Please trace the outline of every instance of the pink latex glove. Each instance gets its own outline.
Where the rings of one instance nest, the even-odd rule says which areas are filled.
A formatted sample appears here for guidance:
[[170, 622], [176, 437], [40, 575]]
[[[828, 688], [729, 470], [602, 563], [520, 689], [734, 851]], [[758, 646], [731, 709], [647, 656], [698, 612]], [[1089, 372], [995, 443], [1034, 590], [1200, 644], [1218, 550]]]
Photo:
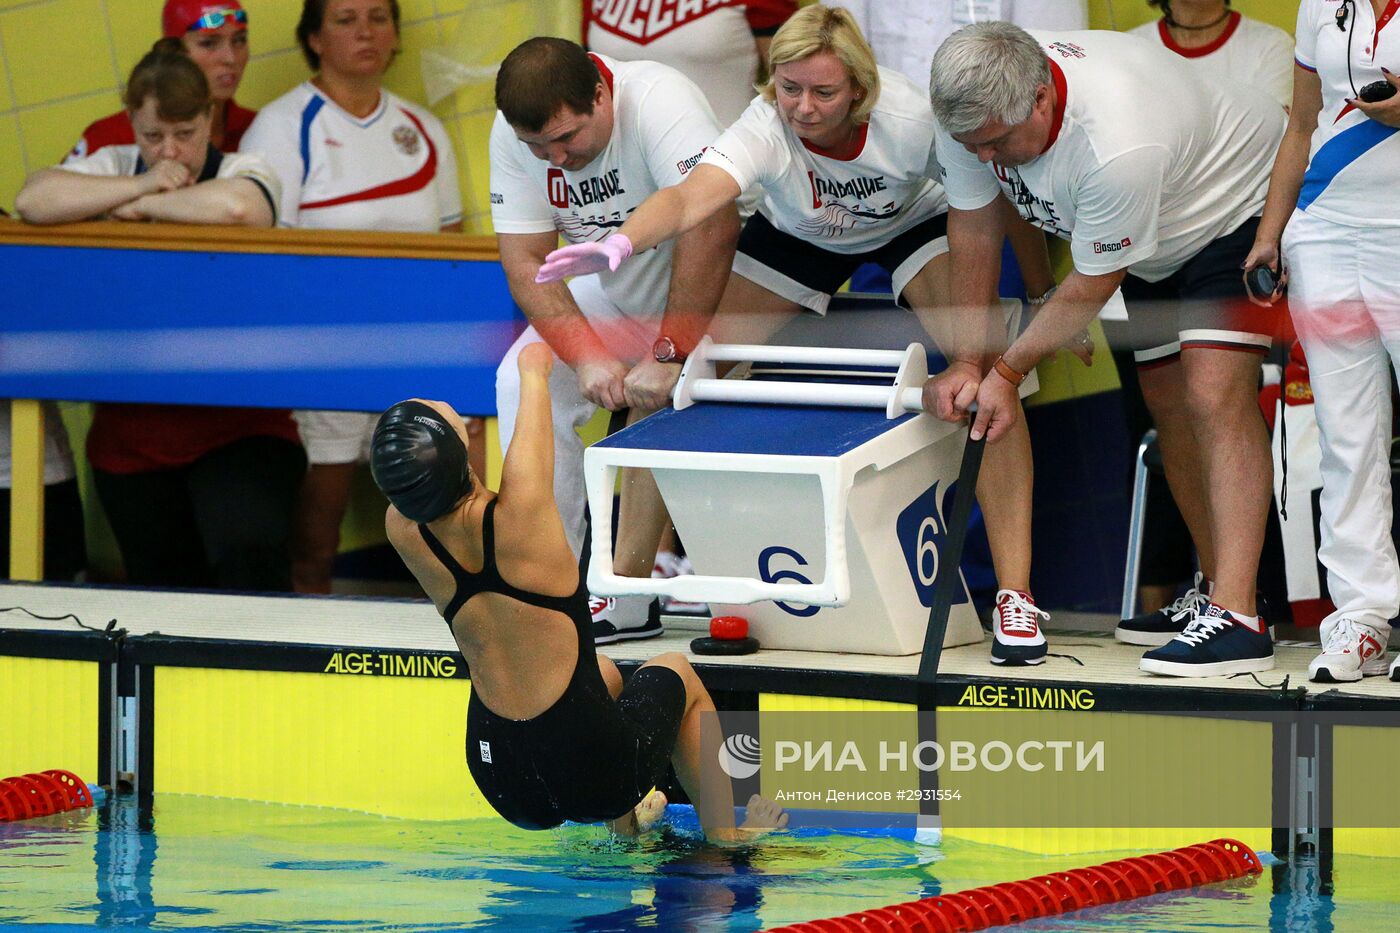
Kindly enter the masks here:
[[535, 277], [535, 282], [541, 284], [559, 281], [566, 277], [590, 274], [606, 270], [616, 271], [624, 260], [632, 255], [633, 247], [629, 238], [619, 233], [613, 233], [598, 242], [590, 242], [566, 246], [549, 253]]

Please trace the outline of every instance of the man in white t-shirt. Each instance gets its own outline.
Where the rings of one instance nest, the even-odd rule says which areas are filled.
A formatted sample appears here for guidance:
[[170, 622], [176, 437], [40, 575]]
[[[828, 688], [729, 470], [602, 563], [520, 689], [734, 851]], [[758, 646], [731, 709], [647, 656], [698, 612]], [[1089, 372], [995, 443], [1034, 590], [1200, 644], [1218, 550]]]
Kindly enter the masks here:
[[1005, 194], [1029, 222], [1069, 241], [1075, 267], [1037, 317], [980, 383], [959, 372], [939, 386], [940, 413], [951, 418], [978, 404], [973, 433], [995, 441], [1016, 418], [1016, 386], [1032, 368], [1090, 321], [1122, 285], [1145, 397], [1157, 423], [1169, 481], [1215, 586], [1210, 604], [1191, 614], [1179, 636], [1143, 656], [1143, 670], [1188, 677], [1272, 669], [1272, 641], [1255, 608], [1254, 583], [1270, 498], [1272, 465], [1265, 428], [1255, 400], [1260, 357], [1272, 340], [1275, 314], [1250, 312], [1239, 269], [1252, 243], [1285, 117], [1280, 107], [1260, 93], [1230, 90], [1198, 78], [1183, 61], [1134, 37], [1109, 32], [1029, 33], [1005, 22], [967, 26], [945, 42], [934, 59], [931, 96], [941, 127], [938, 149], [950, 205], [949, 238], [956, 276], [954, 303], [975, 308], [990, 292], [1001, 225], [998, 197]]
[[[581, 554], [586, 530], [581, 440], [575, 431], [600, 408], [644, 414], [666, 406], [685, 355], [702, 337], [726, 284], [738, 232], [738, 214], [731, 206], [676, 241], [658, 246], [620, 269], [576, 278], [569, 285], [536, 283], [534, 275], [561, 235], [571, 244], [604, 239], [651, 193], [682, 181], [720, 131], [700, 89], [674, 69], [651, 62], [616, 62], [561, 39], [535, 38], [519, 45], [503, 62], [496, 81], [497, 116], [490, 140], [492, 217], [511, 293], [531, 325], [507, 354], [497, 372], [497, 403], [502, 445], [507, 446], [514, 429], [520, 389], [515, 358], [524, 346], [543, 339], [566, 365], [554, 367], [550, 378], [555, 437], [555, 495], [571, 548]], [[598, 643], [654, 636], [662, 631], [642, 597], [627, 597], [594, 624]]]

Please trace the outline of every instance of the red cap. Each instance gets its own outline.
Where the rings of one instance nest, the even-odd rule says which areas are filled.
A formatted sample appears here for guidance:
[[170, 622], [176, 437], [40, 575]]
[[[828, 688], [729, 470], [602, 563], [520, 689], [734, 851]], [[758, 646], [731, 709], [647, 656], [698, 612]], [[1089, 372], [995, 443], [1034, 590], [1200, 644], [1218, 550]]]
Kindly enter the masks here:
[[[228, 16], [232, 21], [246, 23], [246, 15], [238, 0], [166, 0], [162, 15], [162, 28], [164, 37], [180, 37], [191, 31], [220, 28], [224, 22], [219, 15]], [[212, 21], [201, 26], [201, 20], [210, 16]]]

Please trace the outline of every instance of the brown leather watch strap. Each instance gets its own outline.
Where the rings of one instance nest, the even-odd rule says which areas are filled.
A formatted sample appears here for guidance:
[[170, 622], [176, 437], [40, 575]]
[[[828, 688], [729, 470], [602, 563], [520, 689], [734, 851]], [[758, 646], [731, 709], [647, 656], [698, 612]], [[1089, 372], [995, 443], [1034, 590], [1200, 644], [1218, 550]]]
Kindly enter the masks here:
[[1020, 372], [1011, 367], [1004, 359], [1004, 357], [998, 357], [993, 366], [994, 370], [1014, 387], [1018, 387], [1024, 380], [1028, 374]]

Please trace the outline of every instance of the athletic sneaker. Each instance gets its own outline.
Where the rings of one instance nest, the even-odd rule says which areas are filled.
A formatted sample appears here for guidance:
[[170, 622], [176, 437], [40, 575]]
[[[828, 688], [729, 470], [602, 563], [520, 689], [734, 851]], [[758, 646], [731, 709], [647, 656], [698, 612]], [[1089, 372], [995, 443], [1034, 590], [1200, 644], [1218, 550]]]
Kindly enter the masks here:
[[1168, 606], [1121, 621], [1114, 633], [1116, 640], [1125, 644], [1155, 647], [1165, 645], [1182, 632], [1193, 618], [1209, 604], [1209, 597], [1203, 585], [1203, 574], [1196, 572], [1192, 586]]
[[991, 662], [998, 665], [1015, 666], [1037, 665], [1043, 662], [1047, 652], [1047, 642], [1038, 621], [1050, 618], [1049, 613], [1039, 610], [1030, 594], [1014, 590], [1002, 589], [997, 592], [993, 618], [993, 642], [991, 648]]
[[1267, 631], [1259, 632], [1238, 621], [1232, 613], [1213, 603], [1208, 603], [1204, 611], [1195, 615], [1183, 631], [1169, 642], [1144, 654], [1139, 666], [1142, 671], [1173, 676], [1194, 677], [1266, 672], [1275, 666], [1272, 638]]
[[[668, 551], [658, 551], [651, 577], [665, 579], [694, 574], [694, 568], [687, 557]], [[680, 601], [664, 595], [660, 600], [661, 610], [669, 614], [682, 614], [709, 615], [709, 604]]]
[[659, 607], [657, 601], [645, 596], [602, 597], [590, 595], [589, 604], [592, 617], [592, 632], [595, 645], [609, 644], [621, 641], [646, 639], [661, 635], [664, 630], [659, 618]]
[[1364, 623], [1344, 617], [1333, 623], [1323, 645], [1323, 651], [1309, 664], [1309, 680], [1321, 683], [1358, 682], [1365, 676], [1379, 676], [1387, 673], [1385, 654], [1388, 634]]

